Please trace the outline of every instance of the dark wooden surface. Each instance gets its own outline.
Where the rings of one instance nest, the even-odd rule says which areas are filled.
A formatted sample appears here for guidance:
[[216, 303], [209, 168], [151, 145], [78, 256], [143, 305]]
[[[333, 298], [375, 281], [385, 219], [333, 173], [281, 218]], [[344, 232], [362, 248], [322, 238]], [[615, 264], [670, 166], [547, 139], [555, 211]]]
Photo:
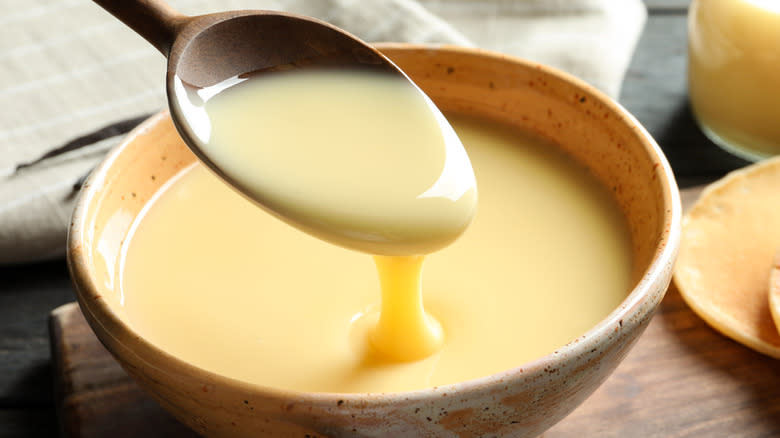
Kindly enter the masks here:
[[[56, 436], [57, 431], [47, 324], [48, 313], [59, 305], [74, 300], [64, 260], [56, 260], [51, 262], [13, 267], [0, 267], [0, 437]], [[685, 73], [686, 53], [686, 0], [647, 0], [649, 11], [648, 20], [625, 81], [620, 101], [654, 136], [669, 158], [681, 186], [685, 187], [713, 180], [744, 163], [720, 151], [697, 130], [688, 110]], [[694, 374], [699, 370], [716, 370], [720, 380], [739, 393], [739, 403], [732, 406], [702, 404], [700, 412], [709, 413], [704, 421], [701, 416], [686, 419], [689, 412], [697, 407], [681, 406], [678, 414], [666, 419], [650, 418], [627, 408], [608, 411], [597, 436], [610, 436], [610, 418], [630, 416], [630, 428], [621, 431], [625, 437], [739, 437], [780, 436], [777, 409], [766, 406], [754, 411], [755, 407], [776, 397], [780, 381], [756, 381], [753, 371], [770, 369], [777, 373], [780, 362], [770, 362], [710, 330], [671, 294], [661, 309], [669, 309], [671, 317], [663, 311], [653, 323], [678, 334], [673, 351], [693, 353], [687, 361], [676, 366], [692, 367], [686, 373]], [[642, 383], [642, 391], [650, 391], [653, 384], [663, 383], [662, 388], [678, 392], [711, 390], [705, 382], [701, 388], [687, 388], [667, 382], [648, 381], [651, 371], [639, 366], [624, 374], [616, 374], [613, 378]], [[736, 412], [745, 413], [751, 421], [738, 431], [726, 426], [723, 419]], [[707, 348], [726, 345], [734, 357], [712, 357]], [[774, 426], [770, 433], [759, 434], [757, 426]], [[709, 391], [714, 401], [727, 394]], [[671, 393], [668, 398], [659, 398], [659, 403], [671, 403], [674, 399]]]

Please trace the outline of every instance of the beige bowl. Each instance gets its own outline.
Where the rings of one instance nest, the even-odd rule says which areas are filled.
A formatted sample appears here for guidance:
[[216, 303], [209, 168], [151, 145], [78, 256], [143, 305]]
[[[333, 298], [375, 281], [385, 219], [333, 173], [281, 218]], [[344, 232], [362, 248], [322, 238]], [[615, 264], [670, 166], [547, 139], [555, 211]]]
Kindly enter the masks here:
[[586, 166], [612, 191], [628, 218], [633, 241], [635, 286], [622, 304], [587, 333], [545, 357], [485, 378], [413, 392], [381, 394], [339, 394], [284, 391], [246, 383], [200, 369], [166, 353], [145, 340], [126, 323], [122, 308], [112, 294], [113, 272], [121, 244], [132, 221], [153, 193], [169, 178], [195, 159], [175, 132], [167, 112], [156, 115], [133, 132], [90, 176], [80, 196], [69, 233], [68, 259], [80, 306], [97, 336], [133, 378], [176, 417], [202, 435], [218, 437], [326, 437], [357, 437], [536, 436], [567, 415], [602, 383], [630, 349], [649, 322], [668, 285], [679, 244], [681, 208], [672, 172], [654, 141], [630, 115], [604, 95], [568, 75], [534, 63], [482, 51], [450, 47], [429, 47], [389, 44], [379, 48], [404, 69], [444, 110], [484, 116], [516, 125], [553, 141]]

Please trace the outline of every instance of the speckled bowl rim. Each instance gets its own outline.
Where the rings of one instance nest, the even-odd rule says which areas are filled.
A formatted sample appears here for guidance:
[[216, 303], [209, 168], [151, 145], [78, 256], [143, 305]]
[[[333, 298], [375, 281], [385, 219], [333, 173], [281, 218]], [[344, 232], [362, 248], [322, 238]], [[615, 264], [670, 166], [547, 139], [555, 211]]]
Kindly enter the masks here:
[[383, 43], [374, 45], [379, 49], [446, 51], [508, 61], [553, 77], [573, 85], [599, 101], [623, 122], [635, 129], [648, 155], [657, 165], [658, 182], [661, 186], [664, 206], [663, 221], [665, 228], [655, 248], [652, 261], [634, 288], [616, 309], [590, 329], [576, 339], [546, 355], [504, 371], [487, 376], [456, 383], [406, 392], [366, 393], [306, 392], [282, 389], [247, 382], [209, 371], [191, 364], [163, 350], [146, 340], [116, 315], [109, 304], [102, 300], [85, 264], [79, 248], [83, 236], [88, 207], [101, 190], [105, 173], [134, 138], [169, 115], [166, 111], [156, 114], [145, 121], [125, 138], [120, 145], [113, 149], [88, 177], [76, 202], [67, 242], [68, 264], [77, 291], [80, 307], [91, 324], [100, 324], [114, 341], [127, 348], [150, 365], [163, 363], [166, 371], [187, 375], [271, 400], [327, 405], [338, 403], [354, 404], [363, 408], [392, 404], [396, 401], [423, 401], [436, 399], [447, 394], [466, 394], [472, 391], [503, 387], [530, 374], [538, 374], [551, 365], [569, 357], [585, 357], [599, 346], [600, 341], [623, 328], [624, 321], [652, 316], [666, 292], [666, 285], [659, 285], [658, 280], [671, 271], [680, 244], [682, 211], [679, 193], [671, 167], [656, 142], [631, 114], [615, 101], [578, 78], [553, 68], [523, 59], [480, 49], [446, 45], [424, 45], [400, 43]]

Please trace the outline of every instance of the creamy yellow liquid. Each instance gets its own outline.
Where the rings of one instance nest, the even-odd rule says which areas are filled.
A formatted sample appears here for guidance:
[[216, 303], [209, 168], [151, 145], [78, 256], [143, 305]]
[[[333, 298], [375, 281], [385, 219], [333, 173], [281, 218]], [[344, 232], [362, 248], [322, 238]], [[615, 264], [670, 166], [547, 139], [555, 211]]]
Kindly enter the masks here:
[[424, 309], [422, 287], [422, 267], [425, 256], [375, 256], [381, 294], [381, 301], [379, 318], [369, 335], [372, 347], [386, 360], [414, 360], [424, 358], [438, 351], [445, 339], [442, 328], [438, 321], [426, 313]]
[[379, 283], [372, 258], [313, 238], [273, 218], [233, 192], [198, 164], [181, 174], [163, 189], [138, 219], [125, 243], [119, 269], [121, 302], [132, 326], [157, 346], [197, 366], [241, 380], [284, 389], [333, 392], [391, 392], [437, 386], [493, 374], [541, 356], [578, 337], [615, 308], [630, 290], [631, 254], [626, 223], [611, 197], [583, 170], [564, 159], [550, 145], [542, 145], [511, 130], [482, 121], [450, 118], [468, 151], [480, 188], [480, 206], [472, 225], [454, 244], [425, 258], [422, 283], [424, 307], [442, 328], [442, 346], [423, 360], [401, 362], [389, 360], [374, 348], [380, 302]]
[[705, 131], [716, 143], [748, 159], [756, 159], [780, 153], [780, 0], [695, 0], [691, 5], [689, 16], [689, 92], [694, 113]]
[[393, 255], [426, 254], [447, 246], [461, 234], [471, 222], [477, 205], [476, 183], [469, 159], [459, 139], [435, 105], [413, 83], [398, 75], [337, 70], [317, 70], [233, 78], [204, 89], [188, 89], [179, 80], [177, 88], [178, 103], [193, 129], [192, 136], [200, 140], [200, 148], [226, 179], [262, 206], [300, 229], [332, 243], [372, 254]]

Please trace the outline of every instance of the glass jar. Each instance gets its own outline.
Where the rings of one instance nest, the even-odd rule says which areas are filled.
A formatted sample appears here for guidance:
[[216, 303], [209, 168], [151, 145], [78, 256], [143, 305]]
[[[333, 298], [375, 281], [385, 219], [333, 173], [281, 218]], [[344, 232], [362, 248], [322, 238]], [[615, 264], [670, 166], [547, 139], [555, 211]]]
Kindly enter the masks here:
[[742, 158], [755, 161], [780, 153], [780, 0], [692, 0], [688, 17], [688, 81], [691, 106], [702, 131], [716, 144]]

